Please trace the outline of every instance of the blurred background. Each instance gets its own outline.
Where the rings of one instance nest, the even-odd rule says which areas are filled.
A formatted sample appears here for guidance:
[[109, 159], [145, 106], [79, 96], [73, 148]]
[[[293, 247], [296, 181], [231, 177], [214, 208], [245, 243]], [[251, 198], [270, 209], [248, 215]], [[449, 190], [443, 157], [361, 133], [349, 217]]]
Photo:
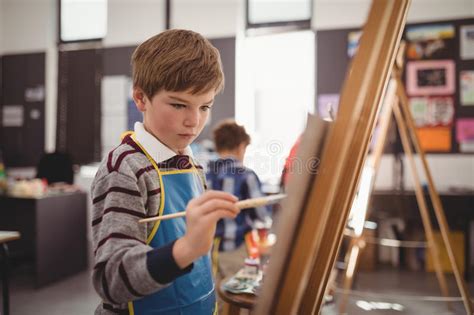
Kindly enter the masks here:
[[[328, 119], [328, 107], [334, 112], [333, 119], [337, 119], [337, 103], [348, 65], [354, 56], [371, 1], [362, 0], [0, 0], [0, 226], [0, 230], [21, 232], [20, 238], [9, 240], [10, 314], [91, 314], [99, 302], [90, 282], [90, 185], [101, 159], [119, 143], [120, 135], [142, 119], [131, 98], [131, 78], [130, 57], [137, 45], [151, 36], [170, 28], [190, 29], [201, 33], [220, 50], [226, 81], [225, 90], [216, 99], [209, 122], [192, 148], [204, 167], [215, 155], [211, 135], [212, 128], [223, 118], [233, 118], [246, 128], [252, 139], [245, 158], [245, 165], [255, 170], [262, 182], [265, 194], [279, 193], [285, 160], [305, 127], [308, 113]], [[420, 137], [456, 243], [456, 254], [472, 293], [474, 261], [474, 0], [412, 0], [404, 36], [408, 44], [403, 77]], [[353, 287], [360, 295], [350, 295], [347, 312], [351, 314], [463, 314], [462, 300], [455, 300], [451, 311], [438, 299], [408, 299], [412, 295], [432, 297], [441, 296], [425, 247], [407, 249], [373, 244], [365, 248]], [[424, 234], [413, 190], [413, 182], [396, 128], [390, 128], [370, 204], [372, 224], [367, 230], [371, 237], [423, 241]], [[406, 74], [419, 68], [443, 72], [441, 82]], [[335, 299], [322, 310], [328, 314], [338, 314], [339, 293], [335, 290]], [[452, 296], [460, 296], [447, 264], [448, 279]], [[339, 267], [344, 270], [344, 251], [348, 248], [343, 245]], [[387, 295], [375, 297], [365, 294], [382, 291]]]

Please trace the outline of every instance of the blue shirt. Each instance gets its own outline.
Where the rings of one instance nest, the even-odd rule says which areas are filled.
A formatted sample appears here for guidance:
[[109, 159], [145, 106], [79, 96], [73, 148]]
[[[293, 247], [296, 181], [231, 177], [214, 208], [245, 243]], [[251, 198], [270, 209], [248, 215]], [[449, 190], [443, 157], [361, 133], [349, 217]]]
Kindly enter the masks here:
[[[219, 159], [210, 162], [206, 176], [208, 185], [210, 189], [224, 191], [233, 194], [240, 200], [252, 198], [262, 197], [261, 184], [259, 179], [255, 172], [250, 169], [243, 166], [241, 162], [231, 158]], [[227, 251], [236, 249], [243, 243], [245, 234], [251, 230], [259, 224], [267, 224], [271, 222], [270, 213], [270, 208], [267, 206], [260, 207], [243, 210], [235, 219], [222, 219], [218, 221], [215, 236], [221, 238], [219, 247], [219, 251]]]

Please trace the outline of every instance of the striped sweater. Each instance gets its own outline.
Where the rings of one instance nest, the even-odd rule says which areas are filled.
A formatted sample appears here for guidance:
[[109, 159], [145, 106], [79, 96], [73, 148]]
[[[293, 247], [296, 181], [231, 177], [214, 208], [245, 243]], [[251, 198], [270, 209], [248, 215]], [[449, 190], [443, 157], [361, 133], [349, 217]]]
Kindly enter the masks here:
[[[138, 299], [155, 292], [165, 287], [178, 277], [191, 271], [193, 264], [181, 270], [177, 265], [172, 255], [173, 242], [162, 247], [154, 249], [146, 244], [146, 240], [155, 223], [139, 224], [137, 219], [157, 215], [160, 204], [160, 191], [158, 174], [141, 149], [127, 136], [118, 147], [109, 153], [101, 163], [91, 187], [91, 194], [93, 205], [92, 226], [94, 255], [93, 282], [95, 289], [103, 301], [98, 307], [95, 314], [128, 314], [127, 307], [127, 302]], [[190, 168], [189, 156], [176, 156], [158, 164], [159, 168], [163, 170], [182, 169]], [[202, 174], [202, 167], [197, 168]]]

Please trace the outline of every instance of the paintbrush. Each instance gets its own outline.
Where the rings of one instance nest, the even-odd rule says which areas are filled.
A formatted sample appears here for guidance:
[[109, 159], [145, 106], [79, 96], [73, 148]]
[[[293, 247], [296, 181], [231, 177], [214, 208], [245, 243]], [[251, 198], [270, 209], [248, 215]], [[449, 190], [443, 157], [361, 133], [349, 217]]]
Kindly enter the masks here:
[[[275, 203], [281, 200], [286, 197], [286, 194], [277, 194], [273, 195], [264, 197], [254, 198], [244, 200], [236, 202], [236, 206], [240, 209], [245, 209], [257, 207]], [[170, 219], [181, 217], [183, 217], [186, 215], [186, 211], [182, 211], [176, 213], [165, 215], [151, 217], [139, 220], [139, 223], [144, 223]]]

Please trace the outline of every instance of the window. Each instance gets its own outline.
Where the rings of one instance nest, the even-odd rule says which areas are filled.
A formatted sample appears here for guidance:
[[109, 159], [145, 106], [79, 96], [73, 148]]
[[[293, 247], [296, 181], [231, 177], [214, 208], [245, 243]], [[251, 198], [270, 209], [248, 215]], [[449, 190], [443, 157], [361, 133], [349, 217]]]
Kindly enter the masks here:
[[263, 182], [272, 186], [278, 185], [285, 160], [292, 146], [305, 127], [307, 114], [314, 112], [315, 86], [315, 34], [311, 30], [243, 38], [237, 42], [236, 121], [245, 126], [252, 138], [251, 144], [248, 148], [244, 163], [255, 170]]
[[310, 23], [312, 15], [312, 0], [247, 0], [247, 29], [276, 26], [288, 26], [292, 25], [307, 29], [310, 28]]
[[59, 10], [60, 16], [60, 20], [59, 33], [61, 42], [71, 42], [101, 39], [105, 37], [107, 30], [107, 0], [59, 0], [60, 2]]

